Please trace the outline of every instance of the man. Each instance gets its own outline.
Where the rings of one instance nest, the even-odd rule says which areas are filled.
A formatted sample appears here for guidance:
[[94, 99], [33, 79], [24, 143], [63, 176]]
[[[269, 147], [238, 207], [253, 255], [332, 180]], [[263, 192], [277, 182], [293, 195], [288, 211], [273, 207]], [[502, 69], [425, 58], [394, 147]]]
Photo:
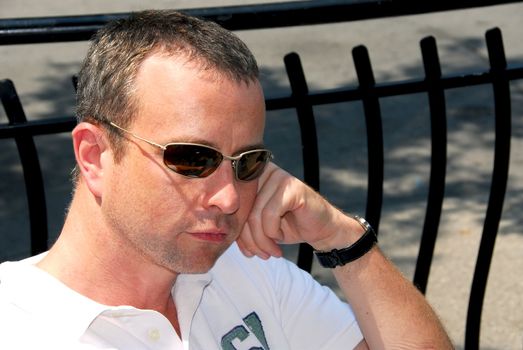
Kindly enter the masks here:
[[[89, 349], [316, 349], [451, 348], [450, 342], [433, 311], [408, 280], [404, 279], [376, 247], [374, 233], [363, 219], [343, 214], [307, 186], [271, 162], [271, 153], [263, 147], [264, 101], [254, 57], [238, 38], [216, 25], [170, 11], [147, 11], [108, 25], [96, 35], [80, 73], [78, 85], [78, 124], [72, 133], [77, 165], [74, 194], [61, 234], [48, 253], [20, 262], [3, 263], [0, 267], [0, 348]], [[281, 258], [279, 243], [307, 242], [315, 247], [324, 264], [331, 267], [350, 307], [292, 264]]]

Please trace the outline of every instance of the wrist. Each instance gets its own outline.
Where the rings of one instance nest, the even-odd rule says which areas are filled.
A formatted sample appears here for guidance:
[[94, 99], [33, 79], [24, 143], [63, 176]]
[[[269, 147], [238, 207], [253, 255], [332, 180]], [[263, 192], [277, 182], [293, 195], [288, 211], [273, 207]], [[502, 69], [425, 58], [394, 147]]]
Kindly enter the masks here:
[[363, 233], [354, 243], [345, 243], [344, 248], [334, 248], [327, 250], [315, 250], [315, 254], [323, 267], [332, 268], [344, 265], [360, 258], [372, 249], [377, 244], [377, 235], [368, 222], [363, 218], [356, 216], [351, 216], [360, 226]]
[[310, 244], [316, 251], [329, 251], [335, 249], [342, 249], [353, 244], [364, 234], [366, 230], [359, 221], [356, 216], [339, 212], [340, 215], [333, 220], [329, 234], [323, 235], [327, 237], [323, 239]]

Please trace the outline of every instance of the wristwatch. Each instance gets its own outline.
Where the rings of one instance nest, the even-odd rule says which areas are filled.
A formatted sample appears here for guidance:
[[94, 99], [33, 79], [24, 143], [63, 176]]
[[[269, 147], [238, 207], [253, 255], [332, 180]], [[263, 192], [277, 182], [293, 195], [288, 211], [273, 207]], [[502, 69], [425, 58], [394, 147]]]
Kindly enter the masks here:
[[330, 251], [314, 251], [314, 253], [323, 267], [330, 268], [334, 268], [338, 266], [342, 266], [359, 258], [366, 254], [377, 242], [377, 235], [369, 223], [364, 219], [356, 215], [352, 215], [351, 217], [358, 221], [365, 230], [364, 234], [353, 244], [348, 247], [340, 249], [334, 249]]

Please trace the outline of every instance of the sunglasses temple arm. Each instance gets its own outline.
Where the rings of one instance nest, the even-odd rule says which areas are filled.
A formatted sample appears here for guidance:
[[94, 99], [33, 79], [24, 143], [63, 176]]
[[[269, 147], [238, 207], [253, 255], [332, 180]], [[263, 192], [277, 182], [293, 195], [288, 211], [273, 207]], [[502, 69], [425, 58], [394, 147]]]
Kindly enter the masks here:
[[110, 125], [134, 137], [151, 145], [159, 148], [165, 151], [166, 147], [164, 146], [149, 140], [143, 138], [128, 130], [117, 125], [112, 122], [110, 122]]

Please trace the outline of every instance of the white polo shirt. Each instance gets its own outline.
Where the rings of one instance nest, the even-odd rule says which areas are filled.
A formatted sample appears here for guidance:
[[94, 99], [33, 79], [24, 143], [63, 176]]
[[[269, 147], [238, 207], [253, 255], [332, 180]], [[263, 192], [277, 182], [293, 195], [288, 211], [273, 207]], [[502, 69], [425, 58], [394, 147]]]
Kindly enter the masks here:
[[267, 262], [257, 258], [245, 258], [234, 243], [207, 274], [179, 275], [171, 292], [176, 304], [181, 331], [181, 338], [165, 317], [156, 311], [138, 309], [128, 306], [108, 306], [97, 303], [72, 290], [50, 275], [33, 265], [42, 255], [21, 261], [0, 264], [0, 349], [180, 349], [203, 350], [222, 349], [226, 350], [351, 349], [362, 340], [362, 335], [349, 306], [338, 299], [328, 288], [320, 286], [311, 276], [284, 259], [271, 258]]

